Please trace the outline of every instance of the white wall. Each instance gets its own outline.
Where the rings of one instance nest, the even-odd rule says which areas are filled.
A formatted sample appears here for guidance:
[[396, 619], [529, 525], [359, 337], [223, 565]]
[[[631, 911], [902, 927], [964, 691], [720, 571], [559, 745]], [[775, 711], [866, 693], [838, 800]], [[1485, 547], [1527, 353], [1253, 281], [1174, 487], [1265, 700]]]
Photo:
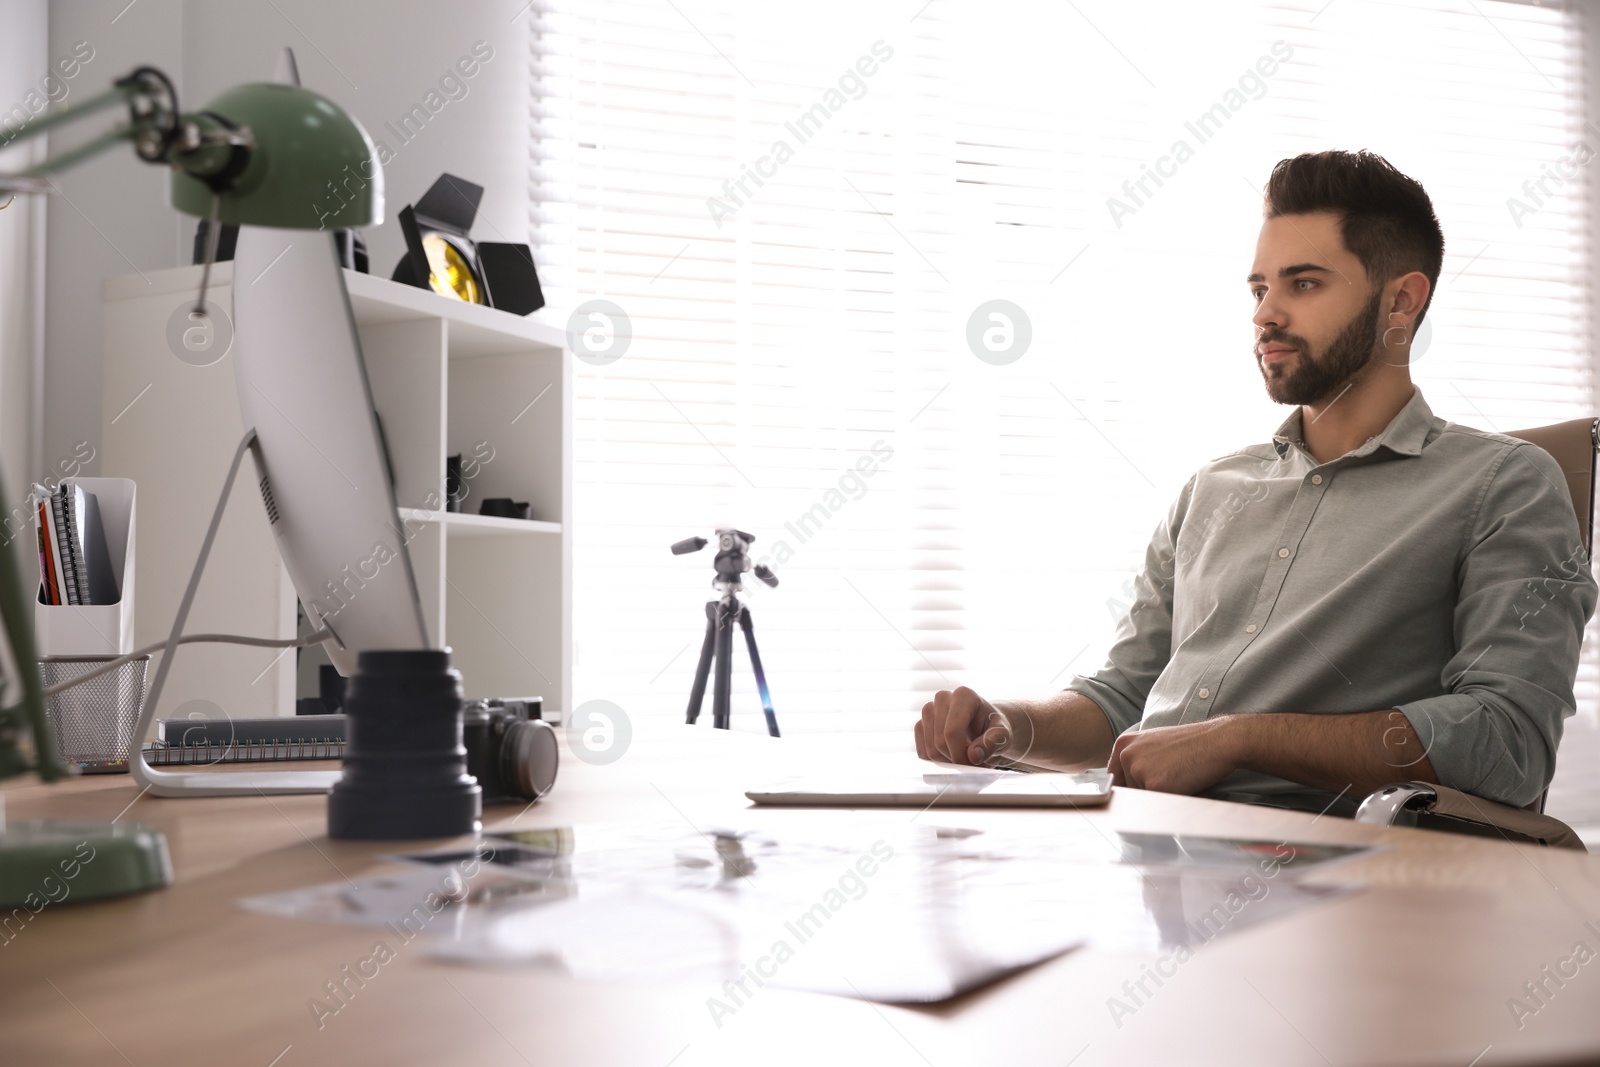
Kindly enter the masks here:
[[[41, 315], [37, 311], [42, 292], [41, 254], [44, 236], [45, 204], [36, 197], [11, 200], [5, 193], [0, 198], [0, 257], [0, 484], [4, 491], [0, 504], [9, 513], [26, 497], [27, 481], [39, 464], [34, 408], [38, 405]], [[0, 6], [5, 25], [0, 35], [0, 125], [0, 142], [8, 141], [58, 88], [43, 85], [48, 70], [46, 0], [5, 0]], [[43, 145], [24, 141], [0, 151], [0, 171], [26, 168], [39, 155]]]
[[[184, 109], [198, 109], [223, 90], [242, 82], [271, 80], [280, 48], [294, 47], [303, 84], [344, 106], [395, 153], [385, 172], [388, 209], [384, 225], [367, 232], [373, 273], [388, 277], [404, 245], [394, 216], [445, 170], [488, 187], [474, 235], [486, 240], [528, 240], [528, 16], [518, 16], [526, 0], [493, 0], [464, 4], [401, 0], [381, 4], [351, 0], [277, 0], [272, 4], [226, 0], [83, 0], [50, 6], [49, 53], [66, 53], [79, 41], [90, 41], [96, 56], [80, 76], [80, 91], [92, 91], [144, 62], [159, 66], [175, 80]], [[101, 397], [101, 282], [108, 277], [189, 263], [195, 222], [167, 208], [165, 173], [137, 161], [131, 150], [117, 151], [80, 167], [59, 181], [63, 195], [49, 201], [42, 458], [33, 462], [47, 467], [86, 440], [99, 452], [103, 407], [114, 412], [133, 397]], [[454, 101], [426, 95], [479, 40], [493, 53]], [[407, 144], [387, 129], [413, 107], [446, 101]], [[84, 134], [52, 137], [55, 150]]]
[[[87, 473], [98, 473], [102, 397], [100, 383], [102, 351], [101, 281], [109, 276], [168, 267], [175, 263], [176, 215], [165, 206], [165, 175], [157, 168], [138, 162], [130, 149], [113, 150], [56, 178], [59, 194], [48, 198], [43, 389], [41, 476], [87, 441], [97, 456]], [[141, 63], [159, 66], [178, 79], [182, 5], [174, 0], [141, 0], [130, 7], [122, 3], [94, 2], [50, 5], [49, 52], [52, 57], [69, 55], [83, 41], [94, 55], [74, 80], [73, 96], [89, 97]], [[52, 153], [80, 142], [106, 127], [91, 119], [49, 137]]]

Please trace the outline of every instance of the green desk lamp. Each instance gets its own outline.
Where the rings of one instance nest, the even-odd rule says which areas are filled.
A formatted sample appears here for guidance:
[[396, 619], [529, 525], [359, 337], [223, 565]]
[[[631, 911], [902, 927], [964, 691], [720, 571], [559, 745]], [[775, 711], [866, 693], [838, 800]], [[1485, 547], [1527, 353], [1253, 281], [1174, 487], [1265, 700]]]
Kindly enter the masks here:
[[[210, 247], [200, 293], [202, 301], [221, 223], [308, 230], [367, 227], [383, 221], [382, 171], [370, 138], [354, 118], [324, 97], [298, 86], [291, 55], [286, 50], [278, 83], [246, 84], [224, 92], [205, 111], [182, 113], [171, 81], [157, 69], [143, 66], [115, 82], [113, 88], [74, 106], [54, 111], [23, 129], [17, 141], [118, 106], [126, 107], [127, 119], [101, 135], [14, 174], [0, 172], [0, 195], [53, 192], [50, 176], [127, 141], [143, 161], [172, 167], [171, 202], [180, 212], [210, 218]], [[108, 822], [5, 823], [0, 813], [0, 938], [53, 901], [111, 896], [169, 884], [173, 875], [164, 837], [154, 828]], [[47, 782], [65, 776], [44, 707], [27, 590], [14, 546], [0, 550], [0, 779], [35, 770]]]

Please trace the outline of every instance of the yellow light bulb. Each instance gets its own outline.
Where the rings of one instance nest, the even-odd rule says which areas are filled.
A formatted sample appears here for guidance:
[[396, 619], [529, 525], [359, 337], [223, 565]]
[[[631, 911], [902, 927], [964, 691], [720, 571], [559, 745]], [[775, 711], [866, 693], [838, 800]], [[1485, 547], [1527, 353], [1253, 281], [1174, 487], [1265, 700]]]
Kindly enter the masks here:
[[439, 233], [431, 232], [423, 236], [422, 243], [430, 268], [429, 282], [432, 289], [439, 294], [478, 304], [487, 304], [484, 292], [467, 260], [455, 246]]

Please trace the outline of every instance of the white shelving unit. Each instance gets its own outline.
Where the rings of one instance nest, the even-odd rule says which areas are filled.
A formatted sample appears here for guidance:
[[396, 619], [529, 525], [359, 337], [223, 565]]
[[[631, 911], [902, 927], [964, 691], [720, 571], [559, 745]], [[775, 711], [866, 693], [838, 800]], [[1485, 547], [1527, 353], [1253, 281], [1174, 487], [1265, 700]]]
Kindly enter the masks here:
[[[345, 277], [394, 474], [396, 496], [432, 640], [451, 646], [469, 697], [541, 695], [547, 707], [565, 714], [571, 703], [571, 509], [572, 373], [562, 328], [544, 321], [444, 299], [430, 292], [347, 270]], [[142, 645], [165, 637], [234, 449], [243, 433], [230, 357], [180, 359], [168, 344], [168, 320], [195, 299], [201, 268], [185, 267], [106, 281], [102, 472], [138, 483], [140, 597], [135, 612], [135, 641]], [[242, 485], [233, 493], [187, 629], [293, 636], [297, 606], [257, 495]], [[293, 655], [233, 646], [189, 646], [179, 653], [158, 714], [167, 715], [202, 700], [232, 717], [293, 714], [296, 685]], [[446, 456], [480, 457], [467, 482], [466, 513], [444, 512]], [[478, 503], [494, 496], [531, 502], [534, 521], [479, 516]], [[214, 267], [209, 300], [232, 312], [232, 263]]]

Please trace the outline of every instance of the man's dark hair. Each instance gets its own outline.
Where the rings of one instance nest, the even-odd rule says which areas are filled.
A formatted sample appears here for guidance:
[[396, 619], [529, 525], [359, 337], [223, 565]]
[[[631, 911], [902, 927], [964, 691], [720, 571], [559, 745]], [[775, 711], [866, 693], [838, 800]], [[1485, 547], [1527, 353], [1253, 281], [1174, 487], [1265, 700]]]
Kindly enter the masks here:
[[1385, 158], [1367, 151], [1351, 152], [1331, 150], [1301, 155], [1277, 162], [1266, 185], [1264, 218], [1326, 211], [1338, 214], [1342, 243], [1362, 264], [1370, 283], [1377, 288], [1404, 274], [1419, 270], [1428, 278], [1431, 289], [1413, 325], [1419, 327], [1436, 291], [1444, 250], [1444, 238], [1430, 199], [1420, 183], [1396, 170]]

